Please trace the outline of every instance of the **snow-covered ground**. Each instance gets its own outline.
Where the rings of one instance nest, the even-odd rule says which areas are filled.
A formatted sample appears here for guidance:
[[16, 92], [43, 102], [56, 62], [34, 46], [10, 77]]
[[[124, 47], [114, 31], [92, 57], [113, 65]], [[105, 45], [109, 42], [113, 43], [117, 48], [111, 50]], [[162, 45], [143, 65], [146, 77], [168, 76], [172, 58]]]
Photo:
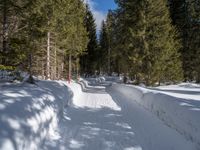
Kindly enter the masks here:
[[40, 150], [42, 146], [46, 139], [54, 130], [57, 127], [59, 119], [62, 115], [63, 109], [67, 105], [68, 101], [72, 95], [69, 89], [64, 84], [60, 82], [44, 81], [38, 81], [37, 85], [23, 84], [15, 84], [5, 83], [0, 85], [0, 150]]
[[6, 84], [0, 85], [0, 150], [78, 150], [148, 150], [199, 150], [198, 144], [199, 140], [199, 131], [200, 127], [199, 116], [199, 109], [198, 88], [187, 90], [191, 85], [184, 86], [180, 85], [174, 86], [161, 87], [154, 89], [149, 89], [133, 86], [113, 83], [111, 87], [112, 78], [108, 83], [103, 79], [91, 79], [87, 81], [82, 80], [79, 84], [73, 82], [69, 84], [63, 81], [38, 81], [37, 85], [21, 84]]
[[[76, 149], [83, 150], [154, 150], [197, 150], [194, 143], [185, 139], [180, 133], [168, 126], [155, 115], [146, 110], [135, 101], [133, 97], [129, 97], [127, 93], [123, 94], [124, 85], [115, 84], [123, 88], [122, 89], [118, 88], [114, 85], [112, 86], [108, 83], [105, 89], [105, 83], [102, 85], [95, 85], [93, 81], [91, 85], [87, 83], [79, 85], [74, 83], [68, 86], [71, 88], [74, 94], [73, 104], [65, 110], [64, 117], [56, 134], [47, 141], [45, 145], [45, 150], [52, 150], [56, 149], [61, 150], [72, 150]], [[83, 88], [84, 92], [81, 92]]]
[[129, 85], [124, 85], [114, 84], [112, 87], [113, 89], [123, 95], [130, 100], [135, 101], [143, 107], [148, 110], [152, 112], [169, 127], [174, 129], [182, 135], [188, 140], [194, 142], [198, 150], [200, 147], [200, 92], [200, 86], [195, 84], [183, 83], [179, 85], [163, 86], [157, 88], [147, 89], [146, 88]]
[[14, 71], [0, 70], [0, 85], [6, 82], [13, 82], [15, 80], [22, 80], [27, 77], [28, 77], [28, 73], [27, 72], [23, 72], [15, 70]]

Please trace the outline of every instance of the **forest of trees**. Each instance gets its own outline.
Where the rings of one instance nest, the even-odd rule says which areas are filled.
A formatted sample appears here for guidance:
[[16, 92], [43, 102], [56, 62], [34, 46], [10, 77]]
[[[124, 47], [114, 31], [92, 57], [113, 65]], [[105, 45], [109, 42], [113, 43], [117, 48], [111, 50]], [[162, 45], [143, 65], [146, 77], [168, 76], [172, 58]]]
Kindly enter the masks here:
[[102, 70], [107, 73], [114, 72], [119, 74], [123, 73], [133, 79], [134, 79], [136, 84], [143, 83], [147, 85], [152, 85], [156, 83], [167, 82], [169, 83], [183, 81], [193, 81], [200, 82], [200, 6], [200, 0], [119, 0], [115, 0], [119, 7], [115, 10], [109, 11], [106, 19], [102, 26], [100, 37], [100, 48], [102, 55], [105, 55], [103, 62], [104, 66], [100, 66], [106, 70]]
[[78, 74], [87, 75], [96, 75], [105, 74], [110, 75], [114, 72], [119, 75], [122, 74], [129, 77], [135, 81], [135, 84], [144, 83], [148, 86], [165, 82], [193, 81], [200, 82], [200, 0], [116, 0], [117, 8], [108, 12], [107, 17], [102, 23], [101, 31], [97, 32], [95, 19], [88, 5], [81, 0], [37, 0], [33, 1], [29, 0], [0, 0], [0, 63], [0, 67], [11, 66], [16, 69], [26, 71], [31, 74], [38, 75], [45, 79], [66, 79]]
[[[85, 24], [85, 18], [86, 10], [85, 6], [81, 0], [24, 0], [0, 0], [1, 20], [1, 35], [0, 42], [2, 43], [0, 47], [1, 48], [0, 59], [2, 65], [7, 66], [13, 66], [19, 69], [28, 71], [32, 74], [39, 75], [46, 79], [54, 79], [67, 78], [67, 74], [72, 68], [78, 70], [79, 68], [79, 58], [85, 51], [89, 40]], [[68, 64], [73, 61], [72, 65]]]

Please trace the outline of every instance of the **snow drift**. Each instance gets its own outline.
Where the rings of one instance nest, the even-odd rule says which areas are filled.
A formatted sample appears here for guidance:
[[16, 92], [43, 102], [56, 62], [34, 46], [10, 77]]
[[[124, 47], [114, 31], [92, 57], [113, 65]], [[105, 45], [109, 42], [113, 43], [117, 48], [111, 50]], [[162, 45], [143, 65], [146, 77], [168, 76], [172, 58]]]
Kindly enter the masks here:
[[111, 88], [116, 91], [122, 94], [127, 98], [131, 100], [136, 101], [146, 109], [147, 109], [152, 112], [165, 122], [165, 124], [172, 128], [173, 128], [183, 135], [189, 140], [190, 140], [195, 143], [196, 143], [197, 149], [200, 149], [200, 99], [200, 95], [194, 95], [195, 97], [193, 100], [192, 95], [188, 96], [187, 96], [183, 94], [182, 95], [174, 93], [160, 91], [152, 90], [140, 87], [129, 85], [113, 84]]
[[40, 81], [35, 84], [37, 85], [23, 84], [4, 84], [0, 86], [0, 148], [2, 150], [18, 150], [16, 149], [25, 150], [36, 150], [40, 149], [49, 133], [58, 125], [59, 119], [62, 115], [64, 107], [66, 107], [70, 101], [72, 97], [72, 93], [66, 85], [62, 82], [44, 81]]

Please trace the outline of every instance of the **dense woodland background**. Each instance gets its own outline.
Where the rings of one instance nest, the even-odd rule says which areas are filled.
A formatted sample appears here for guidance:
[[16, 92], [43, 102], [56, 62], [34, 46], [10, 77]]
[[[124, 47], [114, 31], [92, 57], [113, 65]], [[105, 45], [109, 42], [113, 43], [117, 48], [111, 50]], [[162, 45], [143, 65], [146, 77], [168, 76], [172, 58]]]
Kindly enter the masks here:
[[45, 79], [66, 79], [70, 76], [81, 74], [84, 75], [94, 75], [105, 74], [110, 75], [114, 72], [118, 74], [123, 74], [128, 76], [134, 80], [135, 84], [144, 83], [147, 85], [153, 85], [157, 83], [167, 82], [192, 81], [200, 82], [200, 0], [115, 0], [119, 7], [115, 10], [110, 10], [107, 15], [107, 19], [103, 21], [101, 31], [96, 31], [95, 19], [87, 4], [80, 0], [0, 0], [0, 69], [9, 70], [13, 69], [27, 71], [31, 74], [39, 76]]

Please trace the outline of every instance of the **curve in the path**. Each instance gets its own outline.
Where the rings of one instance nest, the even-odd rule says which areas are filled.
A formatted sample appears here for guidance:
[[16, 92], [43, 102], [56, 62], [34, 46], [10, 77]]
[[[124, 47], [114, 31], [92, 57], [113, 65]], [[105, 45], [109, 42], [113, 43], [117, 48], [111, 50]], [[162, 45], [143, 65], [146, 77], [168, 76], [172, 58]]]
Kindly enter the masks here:
[[112, 87], [104, 88], [104, 91], [99, 93], [99, 90], [102, 91], [102, 88], [98, 89], [98, 87], [90, 88], [85, 90], [85, 92], [81, 92], [81, 87], [77, 84], [73, 84], [69, 86], [73, 90], [74, 96], [73, 105], [66, 109], [58, 131], [51, 137], [51, 140], [47, 141], [44, 145], [44, 149], [61, 150], [195, 150], [194, 145], [183, 138], [179, 133], [163, 124], [163, 122], [161, 121], [152, 114], [145, 110], [136, 103], [127, 99], [118, 93], [113, 90], [112, 91]]

